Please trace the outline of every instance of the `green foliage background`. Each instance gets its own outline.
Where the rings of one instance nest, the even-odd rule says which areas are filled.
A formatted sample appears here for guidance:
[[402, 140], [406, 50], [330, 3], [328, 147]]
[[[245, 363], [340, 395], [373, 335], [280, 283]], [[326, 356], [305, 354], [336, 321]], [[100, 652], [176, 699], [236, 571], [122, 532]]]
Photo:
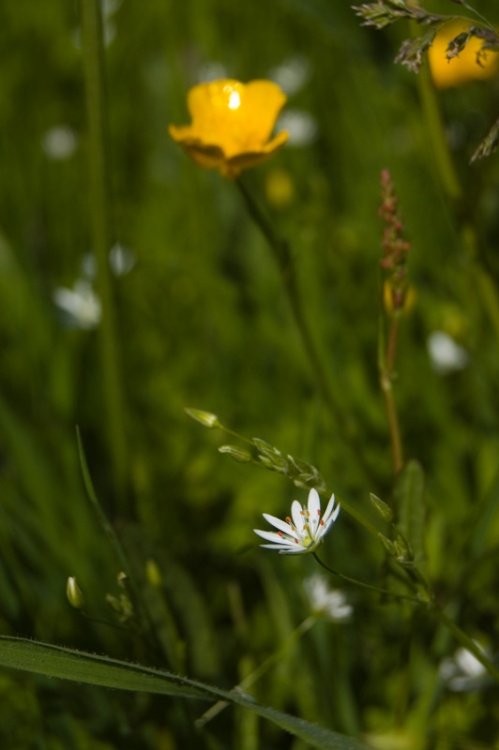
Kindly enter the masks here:
[[[496, 156], [470, 167], [468, 159], [498, 114], [499, 79], [436, 93], [461, 188], [457, 201], [448, 195], [438, 167], [419, 78], [392, 62], [399, 44], [412, 30], [402, 24], [379, 33], [362, 27], [347, 2], [291, 0], [237, 4], [226, 0], [106, 2], [106, 65], [112, 240], [133, 252], [133, 269], [113, 278], [127, 453], [125, 492], [118, 492], [113, 478], [97, 331], [71, 327], [52, 302], [55, 288], [72, 286], [93, 248], [90, 228], [87, 133], [78, 4], [57, 0], [47, 3], [1, 3], [0, 163], [0, 633], [40, 639], [167, 668], [229, 688], [278, 649], [310, 611], [301, 583], [317, 569], [312, 558], [284, 559], [258, 549], [251, 528], [262, 525], [261, 512], [286, 515], [292, 498], [306, 496], [280, 476], [228, 461], [215, 450], [224, 440], [185, 417], [184, 406], [207, 408], [242, 435], [258, 436], [317, 466], [331, 488], [352, 503], [367, 507], [370, 490], [389, 501], [393, 488], [389, 441], [377, 367], [380, 291], [379, 173], [386, 166], [394, 176], [411, 248], [410, 277], [416, 300], [401, 326], [396, 395], [407, 457], [419, 460], [425, 473], [425, 567], [439, 598], [466, 632], [495, 654], [498, 636], [499, 466], [499, 295], [499, 163]], [[458, 646], [422, 611], [355, 589], [347, 590], [355, 611], [348, 626], [321, 621], [251, 689], [260, 701], [386, 749], [479, 750], [498, 746], [497, 686], [483, 678], [475, 691], [451, 691], [438, 669]], [[304, 148], [291, 145], [247, 176], [248, 183], [291, 244], [309, 317], [329, 367], [332, 385], [355, 430], [367, 473], [323, 405], [270, 253], [248, 217], [233, 185], [216, 174], [199, 170], [167, 136], [167, 124], [187, 122], [185, 92], [210, 68], [242, 81], [272, 77], [277, 67], [298, 58], [309, 72], [304, 86], [289, 98], [288, 109], [308, 112], [317, 126], [317, 138]], [[239, 748], [305, 748], [303, 743], [244, 713], [228, 709], [198, 732], [193, 723], [206, 707], [154, 696], [127, 695], [4, 672], [0, 676], [0, 739], [5, 748]], [[139, 586], [150, 634], [96, 624], [70, 608], [65, 599], [66, 577], [74, 574], [85, 593], [89, 616], [113, 620], [105, 594], [119, 595], [120, 564], [85, 495], [74, 426], [79, 426], [97, 496], [121, 539]], [[382, 586], [386, 584], [383, 547], [343, 513], [321, 552], [335, 570]], [[470, 354], [466, 369], [442, 375], [432, 368], [426, 340], [437, 329], [451, 334]], [[74, 130], [78, 146], [67, 159], [53, 159], [42, 146], [48, 131], [62, 124]], [[284, 206], [272, 203], [271, 181], [285, 178], [292, 183], [292, 197]], [[478, 9], [499, 24], [494, 0], [482, 0]], [[146, 561], [154, 561], [162, 580], [154, 586]], [[456, 8], [443, 0], [430, 8], [452, 13]]]

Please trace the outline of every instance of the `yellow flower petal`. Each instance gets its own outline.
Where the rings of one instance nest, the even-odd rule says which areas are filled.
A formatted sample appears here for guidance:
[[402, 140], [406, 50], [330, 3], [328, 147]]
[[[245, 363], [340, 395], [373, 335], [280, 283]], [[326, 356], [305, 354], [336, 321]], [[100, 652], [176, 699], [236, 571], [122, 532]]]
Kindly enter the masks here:
[[169, 131], [172, 138], [184, 147], [191, 157], [200, 165], [209, 168], [217, 168], [224, 175], [234, 177], [242, 170], [255, 165], [269, 156], [287, 140], [287, 133], [282, 132], [269, 141], [271, 133], [280, 110], [286, 101], [286, 96], [276, 84], [270, 81], [258, 80], [246, 84], [230, 79], [224, 79], [194, 86], [188, 93], [188, 106], [193, 124], [186, 126], [170, 126]]
[[429, 50], [429, 63], [432, 77], [435, 84], [438, 88], [445, 88], [460, 85], [469, 81], [489, 78], [499, 73], [499, 53], [492, 51], [487, 51], [478, 59], [477, 55], [482, 47], [482, 41], [473, 36], [468, 42], [464, 48], [455, 58], [447, 59], [446, 55], [448, 44], [461, 33], [468, 31], [471, 24], [464, 21], [453, 21], [445, 26], [438, 32], [432, 45]]
[[240, 153], [228, 159], [227, 163], [229, 167], [229, 174], [231, 173], [235, 176], [245, 169], [255, 166], [263, 161], [273, 154], [277, 150], [288, 140], [288, 132], [282, 131], [265, 145], [261, 147], [258, 151]]
[[257, 80], [246, 85], [242, 96], [240, 112], [245, 119], [245, 127], [252, 142], [256, 144], [265, 142], [270, 136], [279, 113], [286, 101], [286, 97], [278, 85], [271, 81]]

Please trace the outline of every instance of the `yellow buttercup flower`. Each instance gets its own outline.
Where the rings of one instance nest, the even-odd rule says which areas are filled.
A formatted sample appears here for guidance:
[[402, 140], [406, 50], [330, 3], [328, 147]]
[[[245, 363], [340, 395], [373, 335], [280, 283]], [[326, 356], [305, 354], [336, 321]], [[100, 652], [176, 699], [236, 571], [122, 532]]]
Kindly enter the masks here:
[[184, 148], [194, 161], [203, 167], [218, 169], [221, 174], [233, 178], [238, 176], [241, 171], [265, 160], [287, 141], [288, 135], [284, 130], [272, 138], [271, 134], [280, 111], [287, 98], [278, 85], [269, 80], [257, 80], [244, 84], [230, 78], [195, 85], [188, 93], [188, 107], [193, 123], [186, 126], [169, 125], [169, 132], [172, 138]]
[[468, 31], [471, 24], [464, 21], [455, 21], [445, 25], [436, 35], [433, 43], [428, 52], [431, 74], [435, 85], [439, 88], [446, 88], [460, 85], [469, 81], [489, 78], [499, 73], [499, 53], [489, 50], [479, 54], [482, 47], [482, 41], [475, 37], [470, 38], [461, 52], [449, 60], [446, 55], [449, 43], [460, 34]]

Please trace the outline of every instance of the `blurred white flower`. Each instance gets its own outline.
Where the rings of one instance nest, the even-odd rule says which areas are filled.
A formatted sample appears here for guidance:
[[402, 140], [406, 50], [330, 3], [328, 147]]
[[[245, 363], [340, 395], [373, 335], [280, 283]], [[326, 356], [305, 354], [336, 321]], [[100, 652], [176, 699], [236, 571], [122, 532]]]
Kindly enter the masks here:
[[[449, 689], [458, 692], [476, 689], [483, 685], [483, 679], [486, 675], [486, 669], [476, 657], [468, 650], [464, 648], [459, 648], [452, 657], [447, 658], [442, 661], [439, 668], [439, 673], [442, 679], [446, 682]], [[475, 642], [478, 647], [481, 648], [480, 644]]]
[[78, 141], [76, 134], [68, 125], [57, 125], [46, 131], [42, 138], [42, 146], [43, 150], [48, 157], [57, 160], [64, 160], [70, 158], [76, 149]]
[[[115, 243], [111, 248], [108, 256], [110, 269], [115, 276], [123, 276], [130, 272], [136, 262], [134, 254], [127, 248], [119, 243]], [[85, 279], [91, 280], [95, 279], [97, 271], [97, 266], [95, 257], [92, 253], [88, 253], [83, 256], [81, 263], [81, 273]]]
[[299, 56], [289, 58], [269, 72], [269, 78], [279, 85], [289, 97], [299, 91], [305, 84], [310, 76], [310, 65], [306, 59]]
[[439, 373], [444, 374], [463, 369], [467, 366], [469, 359], [468, 352], [454, 341], [448, 334], [442, 331], [435, 331], [428, 337], [427, 346], [428, 351], [433, 368]]
[[122, 0], [101, 0], [102, 14], [106, 18], [114, 14], [119, 8], [122, 4]]
[[278, 550], [282, 554], [300, 554], [314, 551], [337, 518], [340, 510], [340, 505], [335, 506], [335, 495], [331, 496], [323, 516], [321, 518], [321, 505], [318, 493], [315, 489], [311, 489], [308, 496], [308, 501], [306, 509], [300, 502], [294, 500], [291, 507], [291, 517], [287, 517], [285, 521], [279, 519], [269, 514], [263, 513], [265, 520], [277, 529], [277, 532], [271, 532], [254, 529], [255, 533], [271, 544], [260, 545], [265, 548]]
[[[105, 47], [110, 46], [116, 36], [116, 26], [110, 14], [103, 12], [103, 42]], [[82, 51], [82, 46], [81, 29], [78, 28], [73, 31], [71, 36], [73, 45], [77, 50]]]
[[74, 284], [73, 288], [61, 287], [56, 288], [53, 293], [53, 299], [56, 306], [61, 312], [66, 323], [70, 327], [85, 329], [91, 329], [97, 326], [101, 318], [101, 304], [99, 299], [93, 290], [91, 283], [84, 279], [78, 279]]
[[324, 577], [320, 573], [312, 576], [304, 581], [304, 586], [312, 611], [316, 614], [322, 614], [329, 618], [332, 622], [343, 622], [348, 620], [353, 612], [353, 608], [347, 601], [345, 594], [341, 590], [330, 589]]
[[132, 251], [117, 242], [111, 249], [109, 255], [109, 261], [112, 272], [117, 276], [122, 276], [129, 273], [135, 264], [135, 258]]
[[110, 18], [105, 16], [103, 20], [103, 28], [104, 46], [107, 47], [113, 42], [116, 36], [117, 31], [115, 23]]
[[298, 147], [310, 145], [316, 139], [318, 130], [317, 123], [311, 114], [301, 110], [288, 109], [280, 116], [277, 124], [278, 128], [288, 132], [288, 145]]

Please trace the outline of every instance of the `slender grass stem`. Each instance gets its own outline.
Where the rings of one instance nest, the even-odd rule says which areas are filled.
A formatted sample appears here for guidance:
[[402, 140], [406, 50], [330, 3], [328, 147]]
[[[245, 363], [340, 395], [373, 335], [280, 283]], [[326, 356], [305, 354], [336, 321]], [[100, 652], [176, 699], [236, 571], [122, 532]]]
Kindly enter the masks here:
[[462, 190], [449, 148], [435, 91], [430, 76], [430, 72], [426, 66], [422, 66], [418, 79], [419, 94], [436, 163], [441, 182], [447, 195], [454, 201], [459, 201], [462, 196]]
[[156, 636], [147, 607], [144, 603], [144, 598], [141, 586], [135, 575], [134, 571], [124, 547], [116, 531], [110, 522], [97, 496], [89, 469], [79, 429], [77, 427], [77, 437], [78, 453], [84, 486], [89, 500], [103, 531], [106, 535], [117, 560], [126, 576], [127, 585], [138, 616], [139, 630], [140, 634], [146, 633], [151, 643], [156, 644]]
[[[245, 690], [249, 688], [262, 676], [284, 656], [291, 646], [313, 627], [317, 620], [316, 615], [311, 615], [304, 620], [289, 636], [283, 643], [281, 647], [264, 660], [261, 664], [232, 689], [234, 690]], [[202, 728], [228, 706], [231, 705], [226, 701], [218, 701], [199, 717], [196, 722], [197, 728]]]
[[278, 236], [268, 218], [261, 208], [244, 182], [240, 178], [234, 181], [241, 194], [249, 214], [267, 241], [279, 269], [284, 288], [288, 299], [295, 323], [299, 333], [312, 370], [315, 376], [318, 388], [327, 407], [333, 419], [338, 425], [366, 476], [371, 477], [372, 473], [364, 458], [357, 439], [354, 426], [345, 416], [339, 404], [329, 380], [328, 374], [305, 312], [292, 255], [288, 242]]
[[110, 219], [108, 177], [108, 163], [106, 149], [106, 108], [103, 63], [102, 22], [99, 0], [81, 0], [82, 47], [88, 123], [89, 201], [92, 237], [97, 269], [97, 286], [102, 306], [102, 319], [98, 330], [105, 411], [105, 424], [111, 460], [111, 469], [117, 495], [123, 502], [127, 470], [127, 454], [125, 434], [124, 402], [120, 372], [116, 316], [108, 260], [110, 245]]
[[399, 325], [399, 315], [392, 315], [388, 339], [386, 357], [386, 367], [389, 373], [393, 374], [395, 366], [396, 352], [397, 348]]
[[385, 373], [381, 378], [381, 386], [384, 398], [387, 417], [391, 448], [393, 470], [395, 477], [399, 474], [403, 467], [404, 462], [400, 428], [399, 424], [398, 413], [393, 392], [392, 381]]
[[134, 582], [134, 578], [124, 548], [114, 528], [110, 522], [97, 496], [90, 473], [87, 462], [84, 448], [79, 428], [77, 426], [77, 439], [78, 453], [83, 480], [87, 496], [95, 513], [101, 527], [107, 537], [111, 547], [121, 567], [131, 582], [134, 592], [137, 597], [139, 589], [138, 585]]
[[380, 367], [380, 384], [385, 403], [385, 407], [389, 432], [391, 449], [393, 470], [396, 477], [399, 474], [403, 467], [404, 462], [402, 440], [396, 404], [393, 391], [393, 383], [395, 375], [394, 371], [398, 336], [398, 325], [399, 319], [398, 315], [391, 315], [390, 322], [390, 328], [388, 336], [387, 350]]

